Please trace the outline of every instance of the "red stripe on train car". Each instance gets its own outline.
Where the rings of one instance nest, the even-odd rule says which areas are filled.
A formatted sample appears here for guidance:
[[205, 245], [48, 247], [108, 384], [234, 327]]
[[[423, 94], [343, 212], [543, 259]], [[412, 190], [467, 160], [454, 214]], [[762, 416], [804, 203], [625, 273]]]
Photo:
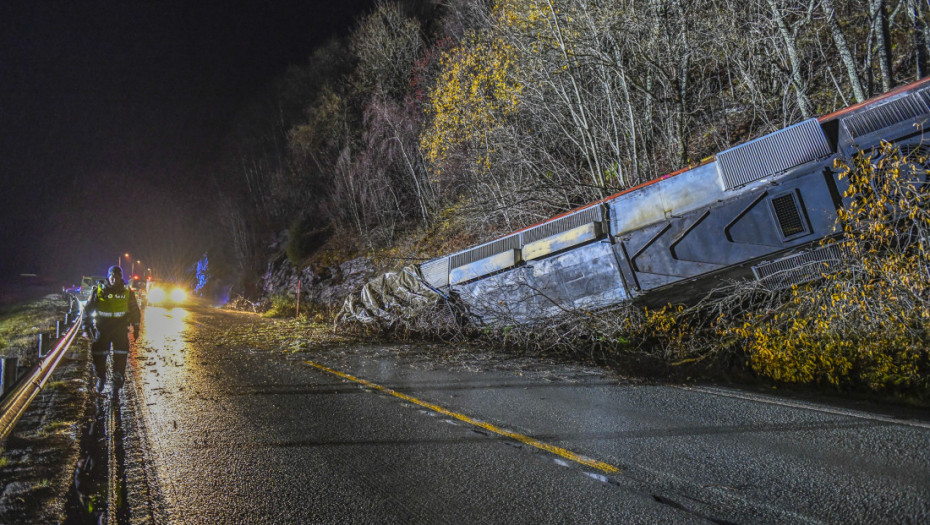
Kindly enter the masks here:
[[886, 93], [836, 111], [818, 118], [819, 123], [834, 119], [849, 112], [854, 111], [907, 91], [915, 89], [923, 85], [930, 84], [930, 76], [907, 85], [896, 88]]

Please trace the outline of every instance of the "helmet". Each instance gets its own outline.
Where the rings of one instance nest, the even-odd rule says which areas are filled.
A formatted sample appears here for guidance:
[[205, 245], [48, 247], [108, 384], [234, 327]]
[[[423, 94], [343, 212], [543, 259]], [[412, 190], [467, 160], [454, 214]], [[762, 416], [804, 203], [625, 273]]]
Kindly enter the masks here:
[[108, 271], [108, 276], [111, 275], [116, 275], [116, 276], [121, 278], [122, 276], [122, 272], [121, 267], [117, 266], [111, 266]]

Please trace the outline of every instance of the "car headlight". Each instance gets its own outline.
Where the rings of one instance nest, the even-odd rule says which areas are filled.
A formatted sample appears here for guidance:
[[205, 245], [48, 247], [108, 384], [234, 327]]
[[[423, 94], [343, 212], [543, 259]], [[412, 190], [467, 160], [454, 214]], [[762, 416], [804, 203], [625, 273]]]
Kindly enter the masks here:
[[176, 303], [179, 303], [184, 301], [186, 297], [186, 294], [184, 290], [180, 288], [175, 288], [171, 293], [171, 300]]
[[149, 292], [149, 301], [156, 303], [164, 301], [166, 296], [165, 292], [162, 288], [158, 287], [153, 287]]

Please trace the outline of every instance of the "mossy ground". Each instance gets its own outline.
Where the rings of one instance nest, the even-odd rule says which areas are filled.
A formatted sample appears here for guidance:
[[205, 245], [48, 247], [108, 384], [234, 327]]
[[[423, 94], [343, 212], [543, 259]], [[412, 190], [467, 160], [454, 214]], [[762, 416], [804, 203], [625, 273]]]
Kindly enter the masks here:
[[[59, 364], [53, 377], [32, 403], [3, 445], [3, 450], [0, 456], [0, 522], [9, 524], [54, 523], [64, 520], [66, 495], [70, 487], [79, 452], [79, 442], [82, 425], [90, 415], [92, 401], [89, 395], [89, 379], [91, 375], [87, 343], [78, 339]], [[29, 353], [33, 365], [37, 361], [31, 343], [37, 330], [44, 330], [60, 316], [67, 303], [55, 294], [38, 301], [6, 308], [0, 315], [0, 337], [7, 352]], [[30, 342], [28, 350], [20, 347], [23, 341]]]

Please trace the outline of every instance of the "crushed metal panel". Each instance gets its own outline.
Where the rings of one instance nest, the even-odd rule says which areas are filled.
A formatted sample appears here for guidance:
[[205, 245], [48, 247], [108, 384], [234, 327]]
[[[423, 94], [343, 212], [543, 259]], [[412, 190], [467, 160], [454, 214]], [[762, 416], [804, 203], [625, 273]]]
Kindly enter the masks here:
[[441, 258], [432, 260], [420, 265], [421, 273], [428, 284], [436, 288], [442, 288], [449, 285], [449, 257], [443, 257]]
[[472, 262], [456, 268], [450, 271], [449, 278], [450, 284], [454, 285], [471, 280], [503, 270], [514, 266], [521, 261], [520, 249], [511, 249], [506, 251]]
[[602, 229], [601, 222], [592, 222], [525, 244], [522, 250], [522, 256], [524, 260], [532, 260], [575, 246], [587, 243], [596, 240], [602, 236]]
[[717, 154], [717, 165], [725, 184], [725, 189], [731, 190], [760, 179], [781, 173], [810, 162], [828, 157], [832, 152], [828, 141], [817, 119], [810, 119], [805, 121]]
[[[558, 282], [558, 293], [553, 293], [552, 298], [557, 299], [557, 304], [547, 304], [547, 309], [555, 313], [567, 310], [590, 310], [616, 304], [629, 298], [621, 279], [616, 258], [609, 243], [592, 243], [543, 260], [534, 261], [530, 266], [531, 272], [531, 280], [536, 283]], [[542, 290], [542, 286], [537, 287]]]
[[842, 119], [852, 138], [858, 138], [908, 120], [930, 113], [927, 97], [928, 89], [918, 92], [884, 101], [879, 105], [848, 116]]
[[424, 312], [435, 308], [442, 299], [440, 295], [425, 285], [418, 274], [416, 266], [408, 266], [397, 272], [390, 272], [379, 276], [366, 283], [358, 293], [350, 294], [345, 300], [342, 308], [337, 316], [337, 321], [353, 320], [364, 323], [382, 323], [389, 325], [401, 320], [414, 318]]
[[525, 274], [528, 270], [525, 266], [460, 285], [453, 285], [452, 289], [467, 307], [470, 316], [481, 324], [514, 323], [522, 323], [531, 322], [536, 319], [540, 310], [540, 300], [537, 294], [525, 286]]
[[652, 184], [620, 195], [609, 201], [610, 233], [615, 236], [620, 236], [637, 229], [665, 220], [674, 215], [680, 215], [710, 205], [722, 197], [723, 187], [715, 162], [706, 164], [656, 182]]
[[621, 280], [616, 260], [609, 243], [591, 243], [515, 269], [453, 287], [461, 299], [467, 304], [472, 315], [485, 324], [506, 323], [531, 323], [569, 312], [593, 310], [625, 302], [630, 298]]

